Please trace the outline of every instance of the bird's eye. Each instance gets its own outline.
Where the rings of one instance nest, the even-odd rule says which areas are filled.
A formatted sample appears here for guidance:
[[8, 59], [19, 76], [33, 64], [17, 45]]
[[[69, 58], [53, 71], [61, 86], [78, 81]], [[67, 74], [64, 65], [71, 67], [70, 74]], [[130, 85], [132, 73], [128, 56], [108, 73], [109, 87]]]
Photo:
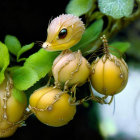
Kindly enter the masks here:
[[65, 29], [62, 29], [59, 33], [58, 37], [60, 38], [58, 39], [62, 39], [66, 37], [67, 33], [67, 29], [63, 28]]

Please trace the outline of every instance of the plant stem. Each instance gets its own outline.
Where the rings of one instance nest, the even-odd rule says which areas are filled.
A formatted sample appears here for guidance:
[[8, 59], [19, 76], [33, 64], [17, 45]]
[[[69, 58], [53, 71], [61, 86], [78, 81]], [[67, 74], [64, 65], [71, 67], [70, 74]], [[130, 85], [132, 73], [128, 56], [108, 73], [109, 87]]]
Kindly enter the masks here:
[[[92, 53], [97, 49], [101, 47], [102, 43], [102, 41], [100, 39], [101, 36], [106, 35], [107, 38], [110, 38], [116, 34], [121, 30], [127, 26], [132, 22], [139, 18], [140, 18], [140, 2], [138, 1], [137, 0], [138, 6], [138, 7], [137, 11], [128, 17], [126, 17], [116, 20], [109, 16], [108, 17], [108, 24], [106, 28], [104, 30], [100, 35], [99, 39], [98, 39], [95, 41], [91, 42], [87, 48], [88, 51], [85, 50], [84, 55], [87, 55]], [[94, 18], [95, 20], [95, 17]]]

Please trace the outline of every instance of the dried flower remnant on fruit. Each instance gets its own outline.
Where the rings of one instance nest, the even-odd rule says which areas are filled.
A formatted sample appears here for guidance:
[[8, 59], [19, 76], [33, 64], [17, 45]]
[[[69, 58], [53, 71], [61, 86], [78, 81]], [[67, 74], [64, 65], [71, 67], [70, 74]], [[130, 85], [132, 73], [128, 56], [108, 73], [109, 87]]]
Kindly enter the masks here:
[[67, 51], [66, 53], [62, 52], [55, 60], [53, 64], [52, 70], [55, 81], [55, 85], [58, 86], [65, 86], [65, 88], [71, 86], [75, 85], [80, 86], [84, 84], [87, 80], [89, 76], [91, 71], [90, 66], [90, 65], [87, 60], [83, 57], [80, 51], [76, 52]]
[[49, 87], [45, 86], [37, 90], [31, 95], [29, 103], [30, 103], [30, 108], [32, 111], [41, 122], [50, 126], [59, 127], [65, 125], [71, 120], [72, 120], [76, 112], [76, 106], [74, 106], [70, 105], [69, 101], [70, 95], [66, 92], [64, 92], [59, 89], [53, 87]]
[[76, 16], [69, 14], [63, 14], [59, 16], [52, 20], [48, 27], [47, 33], [48, 32], [47, 40], [43, 43], [42, 47], [48, 51], [52, 51], [65, 50], [70, 48], [79, 42], [85, 29], [84, 25], [80, 18]]
[[104, 49], [105, 53], [102, 57], [97, 59], [94, 61], [93, 62], [91, 66], [92, 68], [92, 73], [90, 79], [91, 79], [91, 83], [94, 89], [100, 93], [105, 95], [109, 95], [112, 96], [122, 91], [125, 87], [127, 83], [128, 79], [128, 69], [127, 65], [123, 59], [124, 58], [118, 58], [110, 53], [108, 48], [108, 44], [106, 39], [104, 35], [102, 39], [104, 43]]

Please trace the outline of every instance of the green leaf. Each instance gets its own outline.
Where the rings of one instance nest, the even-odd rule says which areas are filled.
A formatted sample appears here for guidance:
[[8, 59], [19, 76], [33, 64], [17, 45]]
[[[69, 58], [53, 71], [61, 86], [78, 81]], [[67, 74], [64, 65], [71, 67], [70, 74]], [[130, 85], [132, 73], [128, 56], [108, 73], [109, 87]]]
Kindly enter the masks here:
[[12, 94], [17, 101], [24, 104], [26, 101], [27, 103], [27, 99], [25, 94], [21, 91], [14, 88], [12, 90]]
[[25, 61], [24, 66], [29, 67], [35, 70], [38, 75], [39, 79], [43, 78], [47, 73], [51, 70], [52, 66], [54, 60], [58, 54], [58, 52], [48, 52], [43, 49], [40, 49], [38, 52], [32, 55], [27, 59], [26, 58], [26, 63]]
[[93, 0], [71, 0], [67, 6], [66, 9], [66, 13], [73, 14], [73, 15], [80, 16], [86, 13], [91, 9], [93, 4]]
[[128, 55], [133, 57], [134, 58], [138, 60], [140, 60], [140, 40], [138, 35], [137, 37], [137, 33], [134, 37], [131, 37], [129, 34], [129, 38], [128, 38], [131, 44], [133, 44], [133, 47], [130, 47], [127, 52]]
[[21, 67], [22, 66], [11, 66], [13, 67], [8, 67], [7, 70], [9, 71], [13, 71]]
[[86, 51], [84, 50], [89, 51], [87, 50], [86, 50], [89, 44], [98, 38], [102, 30], [103, 26], [103, 21], [104, 20], [100, 19], [98, 20], [97, 20], [87, 28], [82, 37], [82, 38], [79, 43], [75, 45], [72, 49], [74, 51], [78, 50], [79, 49], [82, 51]]
[[58, 52], [48, 52], [43, 49], [40, 49], [38, 52], [32, 55], [28, 58], [26, 60], [23, 67], [18, 67], [10, 68], [11, 73], [15, 87], [16, 89], [21, 90], [26, 90], [35, 84], [38, 80], [42, 78], [51, 70], [52, 66], [54, 60], [58, 54]]
[[21, 45], [19, 41], [15, 36], [7, 35], [5, 38], [5, 43], [8, 48], [8, 49], [12, 54], [17, 55], [18, 51], [21, 49]]
[[98, 0], [98, 4], [100, 11], [106, 15], [112, 16], [113, 18], [118, 19], [123, 17], [127, 17], [132, 13], [134, 5], [134, 0]]
[[109, 45], [110, 46], [109, 49], [112, 54], [118, 57], [121, 57], [122, 54], [126, 52], [129, 47], [130, 49], [130, 43], [128, 42], [115, 42]]
[[[33, 43], [24, 46], [19, 50], [17, 54], [17, 62], [19, 62], [25, 60], [26, 58], [20, 58], [21, 55], [27, 51], [33, 48], [34, 45], [34, 43]], [[20, 58], [20, 59], [19, 58]]]
[[9, 55], [8, 50], [6, 46], [7, 45], [4, 45], [1, 41], [0, 44], [0, 85], [2, 83], [5, 78], [4, 73], [6, 69], [9, 64]]
[[30, 87], [32, 86], [39, 80], [38, 75], [36, 72], [36, 71], [29, 67], [23, 66], [24, 67], [20, 67], [13, 69], [11, 69], [11, 73], [14, 85], [16, 89], [21, 90], [26, 90]]

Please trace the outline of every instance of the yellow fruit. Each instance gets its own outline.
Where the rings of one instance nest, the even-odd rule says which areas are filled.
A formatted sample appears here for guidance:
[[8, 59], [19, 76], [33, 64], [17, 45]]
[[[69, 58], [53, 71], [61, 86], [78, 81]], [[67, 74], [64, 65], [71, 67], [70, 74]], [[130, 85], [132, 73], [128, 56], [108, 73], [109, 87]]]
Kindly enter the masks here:
[[100, 93], [106, 95], [113, 95], [118, 93], [122, 91], [125, 87], [127, 83], [128, 79], [128, 69], [127, 65], [123, 59], [122, 58], [120, 59], [113, 55], [109, 54], [110, 55], [105, 55], [101, 58], [94, 61], [91, 66], [92, 68], [92, 73], [90, 79], [91, 79], [91, 83], [94, 89]]
[[63, 14], [59, 16], [51, 21], [51, 23], [49, 24], [47, 32], [48, 32], [47, 40], [44, 42], [42, 47], [48, 51], [53, 51], [64, 50], [68, 49], [72, 47], [79, 42], [85, 29], [84, 25], [80, 18], [76, 16], [69, 14]]
[[[8, 87], [8, 80], [5, 80], [0, 86], [0, 138], [3, 137], [8, 137], [12, 135], [13, 135], [16, 130], [20, 125], [19, 120], [20, 122], [23, 117], [24, 113], [27, 103], [27, 100], [25, 94], [20, 91], [19, 91], [12, 87], [10, 89], [10, 84]], [[15, 96], [15, 95], [18, 91], [18, 98], [20, 98], [20, 100], [18, 100]]]
[[41, 122], [50, 126], [58, 127], [61, 126], [65, 125], [71, 120], [72, 120], [76, 112], [76, 106], [72, 105], [70, 105], [69, 101], [70, 95], [65, 92], [63, 92], [59, 89], [58, 89], [51, 87], [44, 87], [35, 91], [31, 96], [29, 101], [31, 110], [33, 111], [36, 116]]
[[61, 53], [55, 60], [53, 64], [53, 66], [52, 70], [56, 85], [62, 85], [66, 84], [67, 86], [71, 86], [77, 84], [79, 86], [83, 85], [87, 80], [89, 76], [91, 71], [90, 70], [90, 64], [88, 62], [82, 55], [79, 51], [77, 52], [71, 52], [69, 51], [65, 53]]
[[4, 119], [1, 123], [0, 121], [0, 138], [3, 138], [12, 136], [16, 131], [18, 127], [18, 125], [13, 125], [7, 124], [9, 123], [5, 120]]

